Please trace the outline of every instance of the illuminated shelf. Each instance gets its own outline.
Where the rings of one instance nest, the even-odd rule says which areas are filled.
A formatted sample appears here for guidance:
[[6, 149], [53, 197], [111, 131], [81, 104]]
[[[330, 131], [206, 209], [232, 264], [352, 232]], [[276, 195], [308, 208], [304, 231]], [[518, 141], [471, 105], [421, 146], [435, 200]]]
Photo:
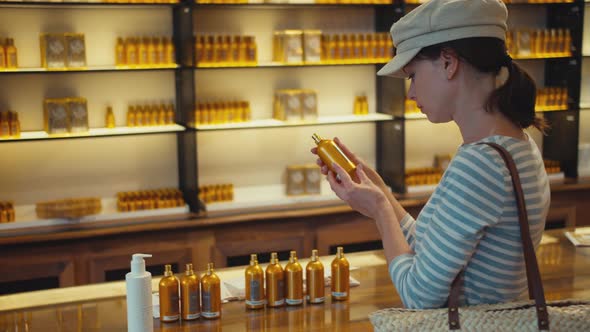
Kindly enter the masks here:
[[388, 121], [394, 119], [391, 115], [376, 113], [372, 113], [365, 115], [351, 115], [318, 117], [318, 120], [300, 121], [284, 121], [273, 119], [268, 119], [254, 120], [246, 122], [221, 124], [201, 125], [197, 125], [194, 129], [198, 131], [226, 130], [231, 129], [273, 128], [286, 127], [308, 126], [334, 124], [360, 123], [365, 122], [369, 122]]
[[[569, 107], [565, 106], [562, 106], [564, 107], [550, 107], [544, 108], [540, 107], [536, 108], [535, 112], [539, 113], [550, 112], [567, 111]], [[427, 119], [427, 117], [425, 114], [417, 112], [412, 112], [414, 113], [408, 113], [403, 116], [407, 120]]]
[[555, 59], [568, 58], [572, 57], [572, 54], [570, 53], [563, 54], [560, 53], [558, 54], [535, 55], [530, 55], [526, 56], [522, 55], [517, 56], [517, 55], [512, 56], [513, 60], [532, 60], [551, 59]]
[[188, 205], [180, 207], [135, 211], [129, 212], [119, 212], [116, 208], [117, 198], [101, 198], [102, 210], [100, 214], [90, 215], [78, 218], [74, 218], [70, 219], [66, 218], [39, 219], [36, 214], [36, 204], [22, 205], [15, 205], [16, 218], [16, 222], [4, 223], [0, 223], [0, 231], [14, 230], [41, 227], [70, 225], [68, 226], [87, 225], [97, 222], [108, 221], [123, 221], [128, 220], [132, 222], [131, 219], [180, 215], [189, 213], [189, 209]]
[[[322, 180], [321, 185], [321, 194], [313, 195], [308, 195], [290, 196], [286, 195], [286, 186], [282, 184], [255, 186], [234, 187], [234, 200], [229, 202], [219, 202], [206, 204], [207, 214], [211, 216], [259, 211], [269, 211], [285, 209], [292, 209], [295, 207], [316, 207], [338, 205], [344, 204], [331, 189], [327, 181]], [[310, 154], [310, 164], [315, 159]]]
[[583, 110], [590, 110], [590, 102], [581, 102], [580, 105], [580, 109]]
[[30, 141], [39, 140], [62, 139], [83, 138], [130, 135], [151, 134], [178, 132], [185, 131], [185, 127], [174, 124], [172, 125], [138, 127], [126, 127], [104, 128], [91, 128], [88, 132], [74, 133], [55, 135], [50, 135], [44, 131], [22, 131], [20, 138], [0, 138], [0, 142], [7, 142]]
[[123, 66], [90, 66], [86, 68], [74, 69], [49, 69], [41, 67], [32, 67], [12, 69], [4, 69], [0, 70], [0, 74], [15, 74], [48, 73], [71, 73], [94, 72], [106, 72], [129, 71], [149, 71], [170, 70], [178, 68], [178, 65], [174, 64], [175, 65], [166, 65], [154, 67], [140, 66], [135, 67]]
[[82, 6], [87, 7], [103, 8], [108, 7], [131, 7], [135, 8], [148, 7], [160, 7], [167, 6], [167, 7], [176, 5], [179, 3], [150, 3], [146, 2], [140, 3], [134, 3], [128, 2], [124, 3], [106, 2], [92, 0], [86, 1], [14, 1], [4, 1], [0, 0], [0, 7], [28, 7], [43, 8], [58, 7], [62, 8], [73, 7], [78, 7]]
[[362, 62], [354, 61], [331, 62], [311, 63], [278, 63], [272, 62], [266, 63], [252, 64], [254, 65], [234, 64], [225, 65], [217, 64], [198, 64], [194, 69], [219, 69], [242, 68], [271, 68], [294, 67], [301, 67], [336, 66], [349, 66], [353, 65], [357, 66], [362, 65], [375, 65], [384, 64], [388, 61], [383, 60], [381, 61]]

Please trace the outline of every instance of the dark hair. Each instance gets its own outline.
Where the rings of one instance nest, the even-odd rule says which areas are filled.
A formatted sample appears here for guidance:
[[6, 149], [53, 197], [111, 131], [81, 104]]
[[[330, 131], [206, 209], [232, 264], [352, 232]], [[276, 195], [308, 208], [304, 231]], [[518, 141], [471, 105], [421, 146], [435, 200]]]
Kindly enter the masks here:
[[504, 41], [498, 38], [490, 37], [473, 37], [445, 42], [423, 48], [417, 56], [418, 58], [434, 60], [438, 58], [442, 50], [449, 50], [481, 72], [498, 75], [503, 66], [508, 67], [509, 77], [504, 84], [492, 92], [487, 101], [485, 107], [486, 111], [491, 112], [496, 109], [521, 128], [526, 128], [532, 125], [544, 133], [548, 126], [544, 119], [535, 115], [536, 86], [532, 78], [518, 65], [511, 60], [506, 51], [506, 46]]

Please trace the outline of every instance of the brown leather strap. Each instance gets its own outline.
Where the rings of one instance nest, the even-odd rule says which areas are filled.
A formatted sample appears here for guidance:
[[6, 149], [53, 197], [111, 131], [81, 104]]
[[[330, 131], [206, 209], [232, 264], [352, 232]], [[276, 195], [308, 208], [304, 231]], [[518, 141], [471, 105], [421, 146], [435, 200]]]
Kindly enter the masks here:
[[[527, 278], [529, 290], [529, 297], [535, 300], [535, 305], [537, 310], [538, 326], [539, 330], [549, 330], [549, 322], [542, 282], [535, 253], [530, 234], [528, 219], [524, 196], [517, 168], [514, 161], [508, 151], [503, 147], [497, 144], [487, 142], [479, 144], [486, 144], [498, 151], [505, 162], [510, 172], [518, 210], [521, 237], [526, 269]], [[448, 303], [449, 329], [460, 329], [458, 309], [462, 275], [464, 271], [461, 271], [452, 283]]]

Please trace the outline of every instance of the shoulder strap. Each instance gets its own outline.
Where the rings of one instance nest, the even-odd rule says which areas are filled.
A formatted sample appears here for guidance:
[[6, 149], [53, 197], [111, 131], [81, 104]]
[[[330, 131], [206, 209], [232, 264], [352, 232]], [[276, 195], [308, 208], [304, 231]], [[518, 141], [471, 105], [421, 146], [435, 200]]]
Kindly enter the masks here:
[[[543, 287], [536, 257], [529, 230], [528, 219], [524, 196], [516, 165], [509, 152], [503, 147], [495, 143], [485, 142], [479, 144], [485, 144], [493, 148], [499, 152], [510, 172], [518, 210], [521, 237], [526, 269], [527, 278], [529, 290], [529, 297], [535, 301], [539, 330], [549, 330], [549, 323]], [[459, 315], [458, 311], [459, 305], [459, 299], [463, 269], [452, 282], [448, 303], [449, 330], [460, 329]]]

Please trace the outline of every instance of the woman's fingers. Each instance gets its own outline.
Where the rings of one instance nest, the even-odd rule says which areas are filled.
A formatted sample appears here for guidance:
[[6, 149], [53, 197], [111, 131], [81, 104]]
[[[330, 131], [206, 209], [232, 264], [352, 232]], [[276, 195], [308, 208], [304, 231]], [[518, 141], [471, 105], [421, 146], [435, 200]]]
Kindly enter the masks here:
[[362, 163], [362, 161], [358, 158], [356, 156], [352, 151], [351, 152], [337, 136], [336, 138], [335, 136], [334, 141], [340, 148], [344, 153], [355, 165], [358, 164]]

